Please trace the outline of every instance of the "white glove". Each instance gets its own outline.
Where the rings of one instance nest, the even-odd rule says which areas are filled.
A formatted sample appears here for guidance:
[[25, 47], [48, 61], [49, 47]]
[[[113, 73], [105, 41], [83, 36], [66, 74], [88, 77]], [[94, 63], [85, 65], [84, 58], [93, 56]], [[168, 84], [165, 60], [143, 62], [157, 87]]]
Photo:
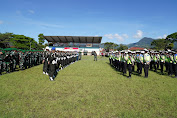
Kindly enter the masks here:
[[53, 59], [52, 64], [56, 64], [56, 61], [54, 60]]

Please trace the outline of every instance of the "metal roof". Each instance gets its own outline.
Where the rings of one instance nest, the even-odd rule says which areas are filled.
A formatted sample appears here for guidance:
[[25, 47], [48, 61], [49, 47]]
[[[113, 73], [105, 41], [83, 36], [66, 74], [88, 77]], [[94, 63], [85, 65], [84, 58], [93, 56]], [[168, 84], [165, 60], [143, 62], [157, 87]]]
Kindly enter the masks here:
[[42, 36], [49, 42], [55, 42], [64, 43], [68, 43], [72, 42], [75, 43], [101, 43], [102, 37], [96, 36]]

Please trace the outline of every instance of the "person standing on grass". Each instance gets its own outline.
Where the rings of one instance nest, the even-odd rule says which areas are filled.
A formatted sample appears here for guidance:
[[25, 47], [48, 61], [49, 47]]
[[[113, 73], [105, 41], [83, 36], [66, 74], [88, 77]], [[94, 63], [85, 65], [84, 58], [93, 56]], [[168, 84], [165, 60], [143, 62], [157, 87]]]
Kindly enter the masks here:
[[151, 60], [151, 56], [148, 54], [148, 50], [147, 49], [143, 50], [145, 51], [144, 57], [143, 61], [144, 59], [144, 68], [145, 78], [148, 78], [148, 71]]
[[52, 52], [49, 58], [49, 63], [48, 61], [49, 67], [49, 78], [52, 82], [54, 80], [55, 74], [54, 76], [56, 69], [56, 60], [55, 47], [53, 47], [52, 50]]
[[171, 76], [172, 76], [173, 70], [172, 66], [173, 68], [173, 56], [171, 51], [169, 51], [169, 57], [168, 55], [169, 65], [169, 69], [168, 67], [169, 71], [168, 69], [168, 75]]
[[123, 57], [123, 75], [125, 75], [127, 70], [127, 64], [128, 56], [128, 52], [126, 52], [128, 51], [124, 52]]
[[94, 61], [97, 61], [97, 54], [94, 50]]
[[164, 74], [163, 71], [164, 66], [165, 62], [165, 56], [163, 52], [161, 52], [160, 55], [160, 62], [161, 74], [163, 75]]
[[128, 51], [128, 57], [127, 62], [127, 66], [129, 73], [128, 79], [129, 78], [131, 78], [132, 68], [133, 62], [132, 58], [131, 51]]
[[48, 49], [47, 48], [45, 52], [43, 52], [43, 74], [49, 75], [48, 74], [49, 67], [48, 63], [49, 59], [48, 61], [49, 57], [50, 54]]
[[0, 76], [2, 74], [3, 68], [3, 53], [1, 49], [0, 50]]
[[175, 78], [177, 78], [177, 50], [175, 50], [174, 59], [174, 68], [175, 74]]
[[139, 62], [140, 60], [139, 66], [139, 70], [138, 74], [141, 75], [142, 73], [143, 61], [143, 57], [144, 51], [141, 51], [141, 54], [139, 56]]

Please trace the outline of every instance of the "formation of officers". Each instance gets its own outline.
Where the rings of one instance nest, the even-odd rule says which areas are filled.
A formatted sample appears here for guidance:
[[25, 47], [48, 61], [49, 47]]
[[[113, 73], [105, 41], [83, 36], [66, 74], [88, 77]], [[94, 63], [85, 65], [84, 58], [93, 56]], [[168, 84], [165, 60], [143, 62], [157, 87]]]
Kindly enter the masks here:
[[43, 63], [44, 64], [43, 67], [43, 74], [49, 75], [49, 79], [52, 81], [53, 81], [57, 74], [57, 72], [61, 70], [69, 65], [74, 63], [75, 62], [79, 60], [81, 60], [81, 54], [77, 52], [72, 52], [56, 51], [54, 46], [51, 51], [47, 50], [44, 52]]
[[34, 66], [41, 64], [43, 59], [43, 51], [35, 50], [22, 50], [7, 48], [9, 49], [0, 49], [0, 76], [3, 73], [9, 73], [20, 69], [22, 70], [33, 67]]
[[125, 75], [127, 70], [127, 68], [129, 73], [128, 78], [131, 78], [131, 74], [135, 71], [135, 64], [137, 67], [137, 74], [141, 75], [142, 73], [142, 68], [144, 68], [145, 78], [149, 77], [148, 76], [148, 71], [149, 69], [155, 71], [156, 73], [159, 68], [162, 75], [164, 74], [164, 71], [168, 73], [169, 76], [175, 75], [175, 78], [177, 78], [177, 50], [175, 51], [167, 50], [169, 51], [158, 51], [160, 52], [154, 51], [149, 51], [146, 49], [143, 50], [145, 51], [125, 51], [115, 52], [109, 53], [109, 58], [110, 64], [114, 67], [119, 71], [123, 73], [123, 75]]

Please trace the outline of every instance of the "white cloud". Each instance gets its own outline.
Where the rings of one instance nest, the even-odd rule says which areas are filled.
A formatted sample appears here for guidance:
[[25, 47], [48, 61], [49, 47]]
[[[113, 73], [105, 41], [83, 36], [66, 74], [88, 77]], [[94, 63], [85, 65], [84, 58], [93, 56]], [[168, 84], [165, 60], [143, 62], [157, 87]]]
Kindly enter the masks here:
[[28, 10], [29, 13], [34, 14], [35, 13], [34, 10]]
[[163, 38], [164, 39], [168, 36], [165, 34], [162, 36], [157, 37], [157, 39], [162, 39]]
[[59, 28], [63, 27], [61, 25], [53, 24], [41, 23], [37, 24], [41, 26], [48, 27]]
[[126, 34], [121, 35], [125, 38], [126, 38], [130, 37]]
[[137, 32], [133, 37], [133, 38], [140, 39], [143, 37], [143, 32], [141, 30], [137, 30]]
[[118, 34], [116, 34], [114, 35], [117, 40], [121, 42], [124, 41], [124, 38]]
[[128, 39], [128, 35], [126, 34], [120, 35], [116, 33], [117, 34], [106, 34], [103, 36], [109, 39], [116, 39], [120, 42], [123, 42], [127, 37]]
[[111, 34], [105, 34], [104, 36], [108, 38], [109, 39], [113, 39], [115, 37]]
[[165, 33], [163, 36], [164, 40], [167, 36]]
[[4, 21], [0, 20], [0, 24], [3, 24], [3, 22]]

